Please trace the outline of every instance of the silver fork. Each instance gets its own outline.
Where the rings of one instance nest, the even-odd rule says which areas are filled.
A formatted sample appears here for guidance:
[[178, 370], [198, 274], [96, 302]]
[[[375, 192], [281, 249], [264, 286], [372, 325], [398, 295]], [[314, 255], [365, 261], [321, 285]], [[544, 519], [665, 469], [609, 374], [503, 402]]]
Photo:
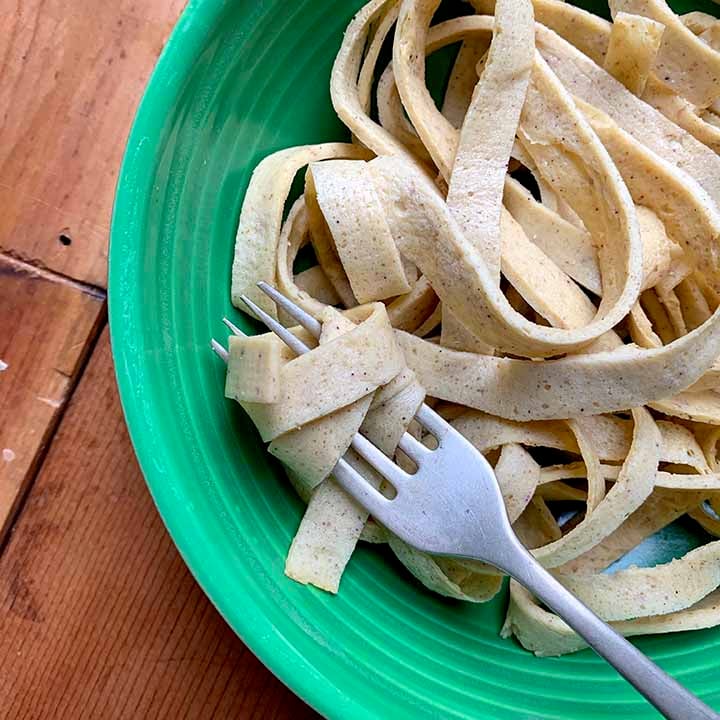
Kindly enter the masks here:
[[[411, 474], [402, 469], [362, 435], [356, 434], [350, 446], [391, 483], [397, 493], [391, 500], [373, 487], [344, 458], [338, 461], [333, 474], [338, 483], [371, 513], [373, 517], [402, 540], [419, 550], [436, 555], [474, 559], [490, 564], [517, 580], [557, 614], [661, 712], [672, 720], [717, 720], [720, 716], [657, 666], [646, 656], [584, 605], [539, 564], [520, 542], [511, 527], [493, 470], [480, 452], [430, 407], [423, 403], [415, 418], [437, 441], [437, 448], [431, 449], [408, 433], [403, 434], [398, 447], [416, 464], [417, 471]], [[267, 283], [261, 282], [257, 285], [280, 307], [312, 335], [319, 338], [322, 325]], [[298, 355], [311, 349], [244, 295], [243, 301], [256, 317], [278, 336]], [[228, 352], [214, 339], [211, 347], [225, 360]], [[229, 320], [223, 320], [233, 333], [242, 334]]]

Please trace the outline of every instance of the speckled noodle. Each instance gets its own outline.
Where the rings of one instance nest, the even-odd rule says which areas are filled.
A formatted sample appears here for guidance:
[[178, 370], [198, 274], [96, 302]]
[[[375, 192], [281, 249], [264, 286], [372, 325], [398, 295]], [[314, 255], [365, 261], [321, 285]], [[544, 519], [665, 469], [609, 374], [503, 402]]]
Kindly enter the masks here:
[[[539, 560], [601, 616], [629, 636], [720, 625], [720, 541], [710, 542], [665, 565], [601, 572], [647, 537], [683, 515], [720, 537], [720, 463], [717, 450], [720, 421], [720, 139], [720, 23], [701, 12], [678, 18], [662, 0], [613, 0], [613, 24], [557, 0], [472, 0], [477, 13], [430, 25], [441, 0], [371, 0], [349, 24], [329, 81], [334, 110], [352, 133], [353, 141], [281, 150], [262, 161], [253, 175], [241, 212], [232, 281], [233, 301], [245, 293], [266, 302], [254, 289], [259, 280], [269, 281], [322, 322], [318, 347], [297, 358], [270, 335], [232, 339], [226, 393], [243, 404], [308, 507], [285, 562], [288, 576], [335, 593], [359, 540], [386, 544], [428, 589], [456, 599], [480, 603], [496, 595], [503, 580], [494, 569], [480, 563], [431, 557], [410, 548], [378, 525], [334, 483], [332, 468], [343, 455], [376, 486], [384, 490], [383, 480], [348, 449], [358, 430], [392, 457], [404, 431], [430, 442], [412, 417], [424, 399], [431, 403], [493, 463], [513, 527]], [[513, 581], [504, 631], [538, 654], [563, 654], [583, 646], [571, 630]], [[460, 42], [444, 100], [437, 106], [425, 83], [426, 56], [441, 47]], [[317, 265], [295, 274], [294, 261], [303, 245], [313, 245]], [[294, 176], [305, 168], [304, 192], [282, 219]], [[561, 500], [583, 505], [569, 522], [554, 511]], [[376, 67], [390, 41], [393, 55], [385, 67]]]

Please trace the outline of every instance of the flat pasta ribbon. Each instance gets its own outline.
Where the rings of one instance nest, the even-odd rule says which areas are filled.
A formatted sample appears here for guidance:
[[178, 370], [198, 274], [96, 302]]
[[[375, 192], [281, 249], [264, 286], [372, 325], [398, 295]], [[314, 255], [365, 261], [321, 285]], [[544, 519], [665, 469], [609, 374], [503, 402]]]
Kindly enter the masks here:
[[[273, 153], [258, 164], [245, 195], [237, 231], [231, 293], [234, 304], [246, 293], [271, 314], [276, 310], [255, 287], [260, 279], [273, 284], [323, 324], [319, 342], [293, 327], [313, 350], [297, 358], [272, 335], [230, 338], [226, 396], [242, 404], [307, 507], [287, 554], [287, 576], [335, 593], [359, 540], [388, 545], [409, 572], [434, 593], [466, 602], [484, 602], [497, 594], [504, 580], [496, 569], [478, 561], [433, 557], [407, 546], [372, 519], [332, 478], [333, 468], [341, 456], [383, 493], [387, 483], [350, 449], [358, 431], [404, 468], [409, 459], [396, 449], [404, 432], [432, 444], [413, 416], [425, 400], [476, 446], [494, 469], [510, 521], [521, 542], [574, 593], [625, 635], [687, 630], [720, 624], [720, 372], [720, 22], [702, 12], [676, 16], [662, 0], [612, 0], [612, 24], [560, 0], [470, 0], [477, 13], [431, 24], [442, 0], [370, 0], [350, 22], [331, 71], [330, 92], [335, 112], [351, 133], [352, 142], [301, 146]], [[513, 580], [503, 635], [514, 634], [523, 646], [540, 655], [564, 654], [585, 646], [572, 630]], [[650, 567], [613, 570], [614, 562], [681, 517], [709, 539], [682, 557]], [[426, 82], [427, 56], [456, 42], [459, 46], [444, 96], [436, 103]], [[290, 203], [292, 181], [304, 172], [304, 191]], [[297, 259], [314, 255], [301, 271]]]

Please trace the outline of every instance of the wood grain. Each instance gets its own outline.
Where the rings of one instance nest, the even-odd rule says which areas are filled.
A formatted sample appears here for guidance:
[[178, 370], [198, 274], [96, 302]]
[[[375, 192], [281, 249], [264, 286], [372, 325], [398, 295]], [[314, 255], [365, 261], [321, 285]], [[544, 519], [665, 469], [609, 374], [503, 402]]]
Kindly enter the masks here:
[[0, 256], [0, 368], [5, 368], [0, 373], [0, 545], [4, 538], [26, 489], [33, 476], [48, 439], [52, 434], [73, 386], [87, 349], [95, 337], [101, 319], [104, 315], [104, 294], [97, 291], [35, 269], [22, 263]]
[[149, 719], [276, 718], [299, 720], [318, 717], [261, 665], [231, 632], [197, 586], [168, 537], [142, 479], [128, 439], [115, 388], [107, 332], [103, 332], [0, 562], [0, 716], [19, 720], [55, 718]]
[[55, 0], [5, 0], [0, 6], [0, 135], [0, 251], [96, 286], [106, 286], [107, 241], [115, 183], [128, 130], [142, 91], [167, 36], [184, 5], [184, 0], [143, 1]]

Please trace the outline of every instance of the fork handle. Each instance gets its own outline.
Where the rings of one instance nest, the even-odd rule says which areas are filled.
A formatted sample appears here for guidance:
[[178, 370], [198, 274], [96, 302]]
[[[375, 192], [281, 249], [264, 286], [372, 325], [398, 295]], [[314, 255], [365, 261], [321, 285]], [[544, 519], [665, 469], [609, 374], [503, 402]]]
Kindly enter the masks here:
[[597, 616], [537, 562], [533, 556], [518, 543], [516, 551], [509, 553], [498, 566], [530, 591], [557, 614], [667, 718], [671, 720], [718, 720], [720, 715], [713, 710], [661, 669], [633, 645]]

